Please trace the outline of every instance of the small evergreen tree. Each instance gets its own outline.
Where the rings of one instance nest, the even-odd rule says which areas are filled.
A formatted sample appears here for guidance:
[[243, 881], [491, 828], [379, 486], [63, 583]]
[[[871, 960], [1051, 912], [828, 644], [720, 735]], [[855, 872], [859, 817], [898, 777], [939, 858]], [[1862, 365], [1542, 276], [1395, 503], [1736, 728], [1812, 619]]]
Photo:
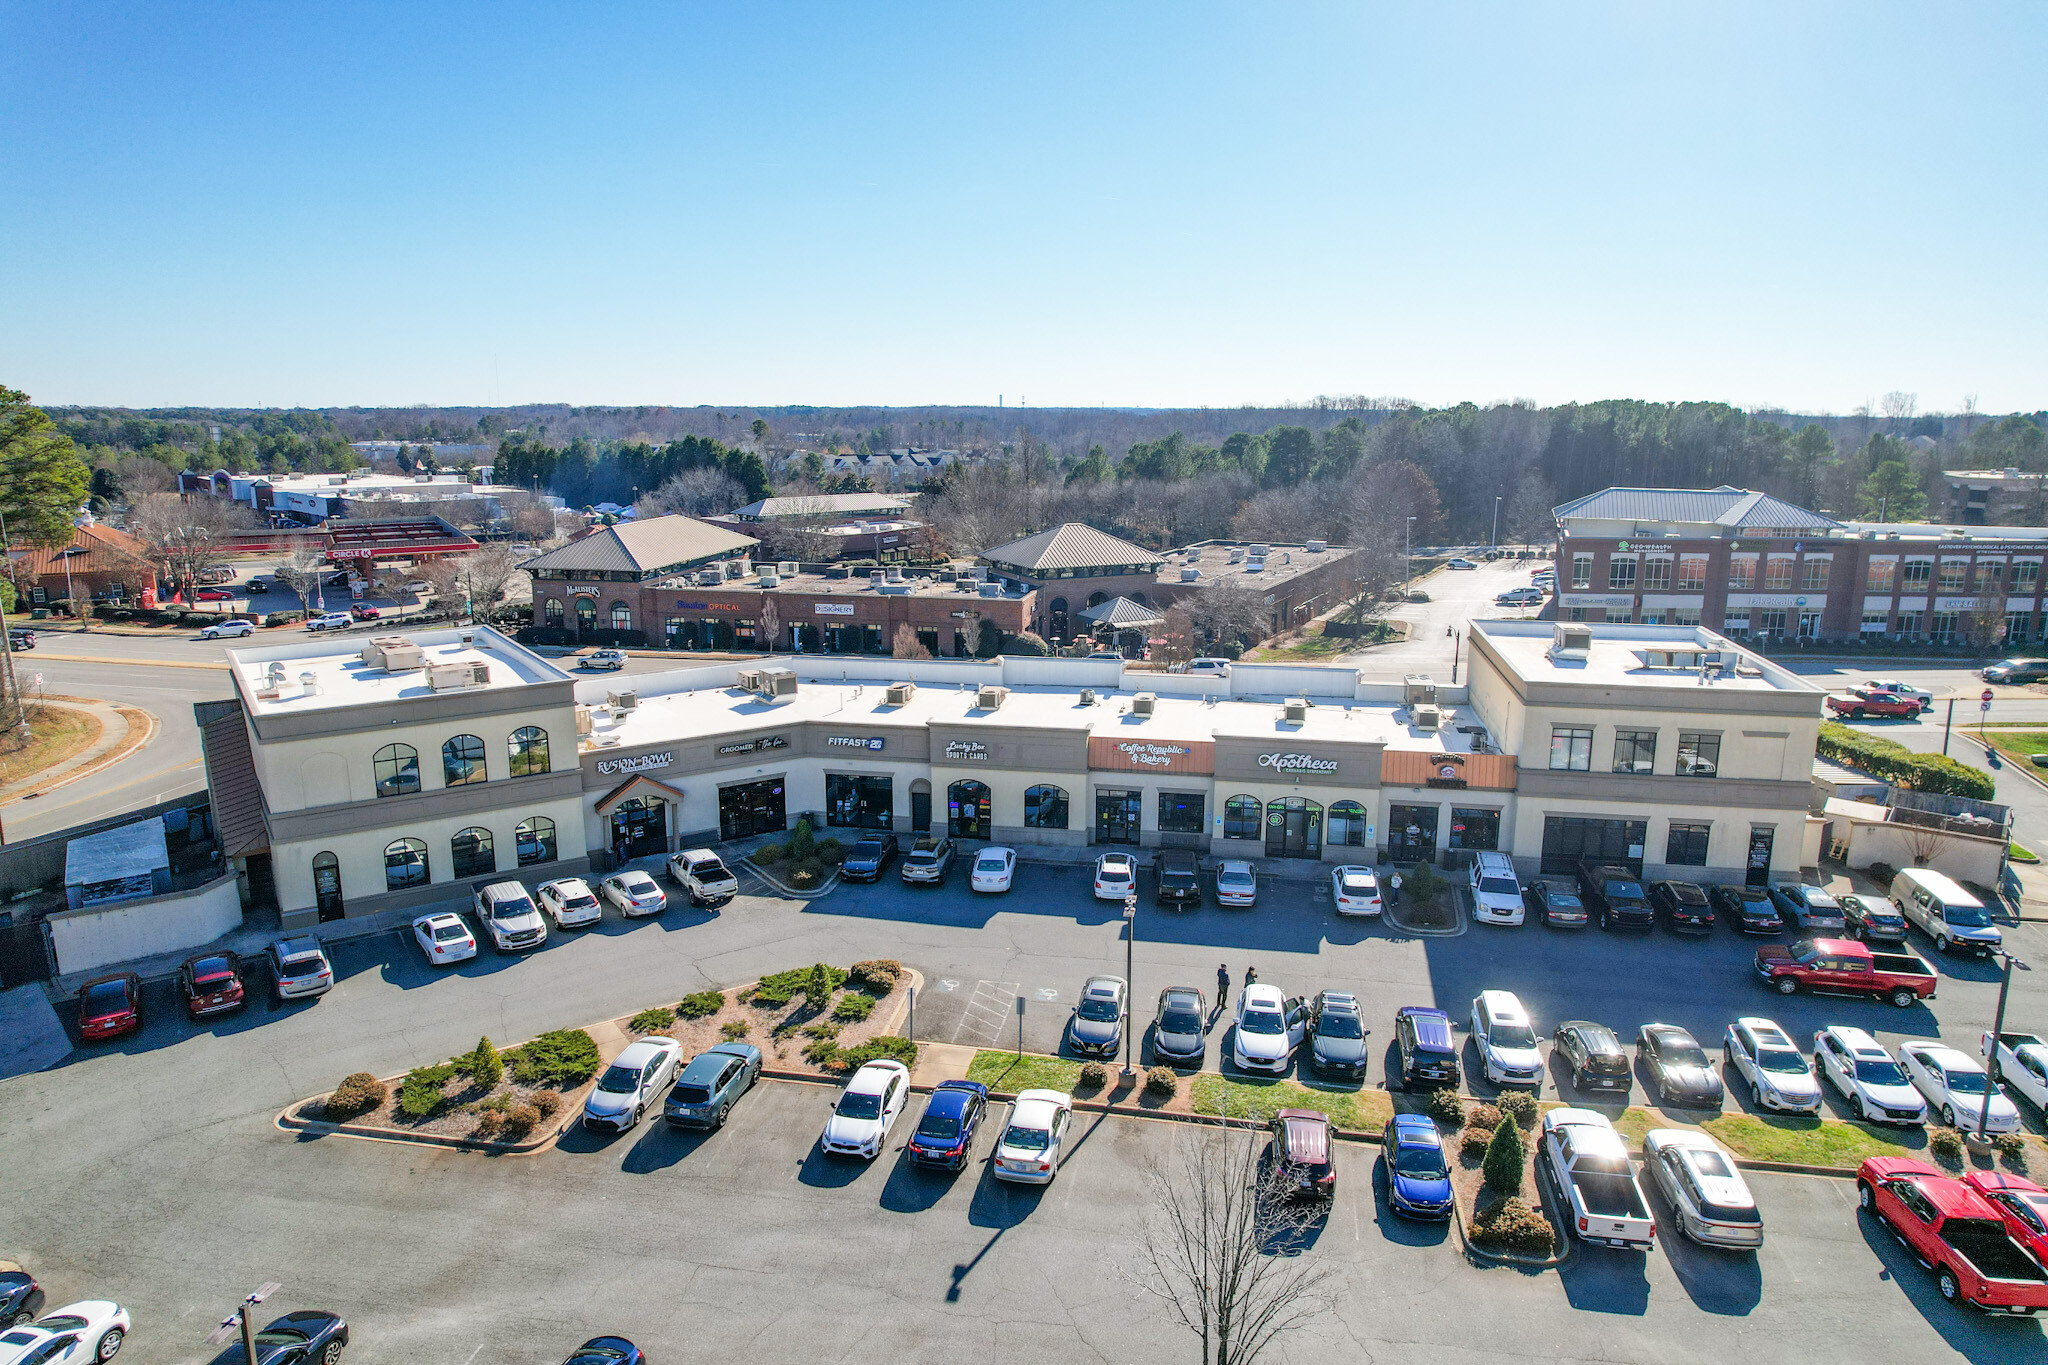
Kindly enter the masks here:
[[1482, 1170], [1486, 1186], [1498, 1192], [1511, 1194], [1520, 1191], [1525, 1163], [1525, 1143], [1518, 1124], [1509, 1120], [1498, 1125], [1483, 1157]]
[[828, 1005], [834, 989], [831, 970], [825, 963], [819, 963], [810, 968], [805, 978], [802, 990], [809, 1008], [821, 1011]]
[[787, 857], [800, 861], [814, 856], [816, 852], [816, 845], [814, 833], [808, 819], [800, 819], [787, 842]]
[[468, 1059], [464, 1069], [477, 1085], [487, 1088], [494, 1087], [500, 1083], [503, 1075], [503, 1062], [488, 1036], [483, 1036]]

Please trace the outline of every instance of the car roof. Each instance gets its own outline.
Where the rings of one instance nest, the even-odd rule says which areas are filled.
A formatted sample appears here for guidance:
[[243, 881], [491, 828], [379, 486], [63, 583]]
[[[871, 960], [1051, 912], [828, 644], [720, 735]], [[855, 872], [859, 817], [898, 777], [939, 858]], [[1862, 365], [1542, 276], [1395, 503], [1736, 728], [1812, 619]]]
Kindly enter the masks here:
[[1127, 984], [1120, 978], [1106, 975], [1099, 975], [1088, 979], [1083, 988], [1084, 995], [1101, 994], [1105, 996], [1112, 996]]
[[1982, 1072], [1983, 1068], [1975, 1059], [1953, 1047], [1939, 1042], [1917, 1040], [1903, 1044], [1901, 1051], [1916, 1054], [1945, 1070], [1953, 1069], [1977, 1072]]
[[1782, 1039], [1786, 1045], [1796, 1047], [1789, 1033], [1780, 1025], [1768, 1018], [1759, 1016], [1744, 1016], [1736, 1019], [1733, 1024], [1745, 1028], [1761, 1042]]
[[1330, 1124], [1328, 1116], [1317, 1111], [1284, 1108], [1274, 1115], [1285, 1137], [1287, 1149], [1295, 1159], [1312, 1164], [1327, 1162], [1330, 1155]]
[[1161, 991], [1162, 1002], [1170, 998], [1187, 998], [1196, 1003], [1200, 1002], [1203, 998], [1199, 989], [1191, 986], [1170, 986]]
[[958, 1078], [940, 1081], [933, 1091], [934, 1097], [943, 1094], [965, 1094], [986, 1096], [989, 1087], [982, 1083]]
[[450, 922], [463, 925], [461, 916], [453, 912], [444, 911], [432, 913], [418, 917], [413, 923], [417, 927], [423, 924], [430, 926], [436, 926]]
[[1133, 855], [1121, 852], [1113, 852], [1099, 855], [1097, 863], [1105, 864], [1113, 862], [1130, 864], [1135, 862]]
[[1285, 997], [1277, 987], [1259, 982], [1245, 988], [1242, 997], [1243, 1005], [1248, 1008], [1267, 1008], [1279, 1010], [1284, 1008]]
[[1598, 1045], [1603, 1051], [1610, 1047], [1617, 1053], [1622, 1051], [1618, 1036], [1610, 1027], [1594, 1021], [1575, 1020], [1562, 1023], [1559, 1028], [1575, 1032], [1590, 1045]]
[[590, 889], [582, 877], [564, 877], [545, 883], [540, 889], [545, 890], [551, 887], [566, 890], [570, 888], [579, 888], [586, 892]]
[[1650, 1023], [1642, 1026], [1642, 1032], [1665, 1041], [1675, 1041], [1680, 1039], [1697, 1044], [1690, 1032], [1679, 1026], [1665, 1023]]
[[675, 1050], [678, 1046], [675, 1040], [660, 1036], [648, 1036], [635, 1041], [619, 1054], [614, 1064], [629, 1066], [644, 1066], [656, 1057], [666, 1052]]
[[699, 847], [682, 851], [679, 856], [691, 860], [717, 860], [718, 856], [713, 850]]
[[1171, 865], [1177, 868], [1193, 869], [1197, 863], [1195, 853], [1186, 850], [1170, 849], [1162, 849], [1155, 854], [1155, 862], [1160, 865]]
[[1350, 992], [1324, 990], [1319, 992], [1318, 1003], [1325, 1008], [1339, 1010], [1359, 1010], [1359, 1005], [1356, 995]]
[[907, 1074], [907, 1069], [901, 1063], [886, 1059], [876, 1059], [866, 1063], [856, 1071], [846, 1087], [848, 1092], [881, 1094], [891, 1080]]
[[278, 938], [272, 946], [282, 956], [289, 957], [323, 952], [323, 945], [317, 937], [310, 934]]
[[1253, 872], [1252, 864], [1248, 860], [1236, 859], [1221, 860], [1217, 866], [1217, 872], [1245, 873], [1249, 874]]
[[1527, 1012], [1517, 997], [1511, 992], [1499, 989], [1488, 989], [1480, 992], [1479, 999], [1488, 1012], [1496, 1018], [1518, 1015], [1527, 1018]]
[[611, 875], [616, 880], [625, 880], [635, 878], [646, 881], [653, 881], [651, 875], [643, 869], [633, 868], [627, 868]]
[[1423, 1114], [1402, 1113], [1394, 1116], [1392, 1124], [1400, 1145], [1424, 1145], [1441, 1147], [1442, 1139], [1433, 1120]]

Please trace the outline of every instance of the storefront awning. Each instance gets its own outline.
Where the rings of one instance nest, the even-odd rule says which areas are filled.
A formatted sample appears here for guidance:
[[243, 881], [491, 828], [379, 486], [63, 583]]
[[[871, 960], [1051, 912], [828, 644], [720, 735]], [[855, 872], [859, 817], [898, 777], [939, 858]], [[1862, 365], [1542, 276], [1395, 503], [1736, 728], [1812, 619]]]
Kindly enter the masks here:
[[680, 804], [685, 800], [685, 792], [643, 774], [633, 776], [606, 792], [595, 804], [595, 812], [602, 815], [632, 795], [651, 795]]
[[1165, 617], [1154, 609], [1136, 602], [1129, 598], [1119, 596], [1077, 613], [1082, 620], [1118, 628], [1137, 628], [1162, 623]]

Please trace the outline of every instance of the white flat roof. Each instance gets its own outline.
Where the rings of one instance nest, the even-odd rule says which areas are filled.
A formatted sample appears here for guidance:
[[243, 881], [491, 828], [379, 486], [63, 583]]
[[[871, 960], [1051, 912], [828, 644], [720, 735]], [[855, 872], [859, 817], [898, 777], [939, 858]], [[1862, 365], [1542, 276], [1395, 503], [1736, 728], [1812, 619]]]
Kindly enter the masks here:
[[[1726, 659], [1740, 656], [1742, 669], [1724, 668], [1702, 692], [1783, 692], [1821, 694], [1827, 690], [1749, 651], [1740, 644], [1703, 627], [1503, 620], [1472, 621], [1470, 629], [1492, 644], [1504, 662], [1524, 681], [1652, 688], [1701, 687], [1695, 669], [1653, 666], [1646, 657], [1656, 651], [1717, 651]], [[1591, 647], [1586, 658], [1553, 657], [1552, 648], [1559, 626], [1591, 633]]]
[[[462, 691], [502, 690], [553, 682], [573, 682], [571, 675], [489, 628], [429, 631], [364, 632], [343, 637], [317, 634], [302, 637], [299, 643], [226, 651], [230, 668], [238, 680], [244, 700], [260, 716], [388, 703], [399, 699], [456, 694], [453, 688], [437, 694], [430, 688], [425, 664], [487, 664], [489, 680]], [[422, 668], [390, 673], [363, 662], [362, 651], [373, 639], [406, 638], [422, 648]], [[276, 699], [258, 696], [267, 687], [273, 661], [283, 666], [284, 682]], [[311, 687], [302, 679], [311, 674]]]

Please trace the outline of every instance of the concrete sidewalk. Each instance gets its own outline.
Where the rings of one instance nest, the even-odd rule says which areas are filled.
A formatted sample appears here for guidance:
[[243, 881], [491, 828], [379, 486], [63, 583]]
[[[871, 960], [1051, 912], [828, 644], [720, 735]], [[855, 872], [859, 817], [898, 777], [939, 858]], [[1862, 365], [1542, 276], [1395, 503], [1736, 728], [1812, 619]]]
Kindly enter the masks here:
[[31, 984], [0, 992], [0, 1079], [43, 1070], [57, 1063], [72, 1050], [72, 1045], [46, 993]]

